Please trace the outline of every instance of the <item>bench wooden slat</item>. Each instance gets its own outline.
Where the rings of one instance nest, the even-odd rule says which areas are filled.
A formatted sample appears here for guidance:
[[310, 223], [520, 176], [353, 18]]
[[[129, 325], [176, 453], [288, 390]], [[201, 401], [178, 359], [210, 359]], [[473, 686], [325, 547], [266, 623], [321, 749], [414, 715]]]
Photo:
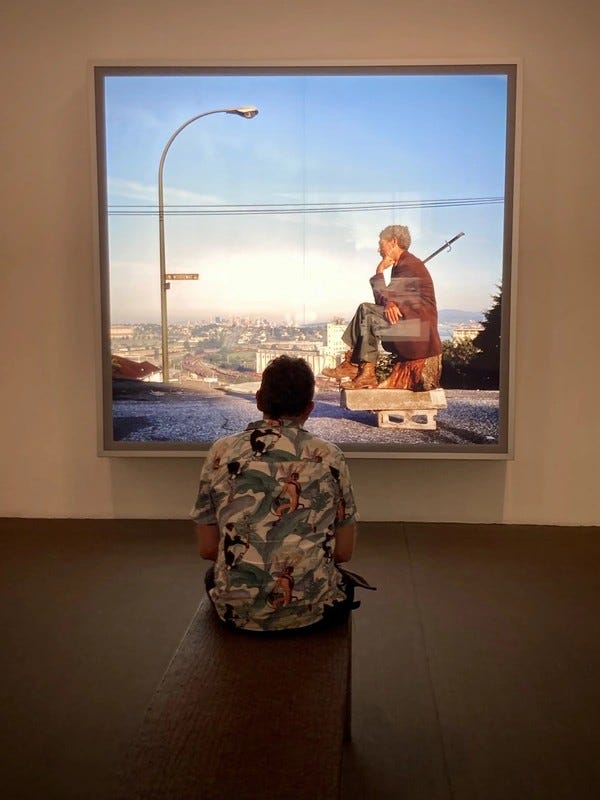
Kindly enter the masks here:
[[218, 800], [255, 800], [273, 792], [300, 800], [327, 800], [339, 797], [343, 743], [349, 737], [350, 699], [351, 619], [329, 629], [276, 637], [232, 632], [219, 623], [208, 600], [203, 601], [159, 684], [129, 757], [120, 795], [124, 800]]

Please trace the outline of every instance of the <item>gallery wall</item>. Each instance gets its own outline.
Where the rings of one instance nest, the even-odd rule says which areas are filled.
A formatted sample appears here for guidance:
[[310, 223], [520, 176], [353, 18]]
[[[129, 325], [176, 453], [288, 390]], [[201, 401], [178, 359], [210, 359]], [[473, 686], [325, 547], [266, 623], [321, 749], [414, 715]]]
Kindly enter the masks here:
[[598, 261], [596, 244], [600, 170], [597, 142], [600, 119], [598, 90], [600, 5], [585, 0], [482, 3], [477, 0], [423, 0], [418, 5], [389, 0], [306, 0], [283, 3], [278, 0], [174, 0], [170, 3], [142, 0], [24, 0], [4, 5], [0, 13], [1, 117], [0, 256], [3, 377], [0, 401], [2, 432], [2, 479], [0, 483], [0, 516], [59, 517], [184, 517], [192, 503], [200, 461], [192, 458], [98, 458], [96, 388], [97, 323], [94, 294], [91, 139], [90, 135], [88, 77], [91, 63], [150, 61], [154, 63], [236, 61], [259, 64], [277, 61], [523, 59], [523, 92], [515, 379], [515, 457], [513, 461], [409, 460], [352, 460], [351, 469], [363, 520], [457, 521], [579, 525], [600, 523], [598, 480]]

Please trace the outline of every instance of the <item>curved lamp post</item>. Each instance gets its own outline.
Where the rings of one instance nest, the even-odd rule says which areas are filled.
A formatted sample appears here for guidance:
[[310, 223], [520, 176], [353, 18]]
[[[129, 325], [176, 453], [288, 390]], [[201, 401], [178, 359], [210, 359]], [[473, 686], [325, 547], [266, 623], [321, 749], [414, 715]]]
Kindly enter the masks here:
[[181, 131], [193, 122], [205, 116], [221, 113], [232, 114], [248, 119], [255, 117], [258, 113], [258, 109], [254, 107], [238, 107], [213, 110], [199, 114], [187, 120], [171, 135], [163, 150], [160, 160], [158, 172], [159, 227], [160, 286], [161, 306], [162, 363], [162, 374], [163, 382], [169, 382], [168, 349], [168, 337], [166, 263], [165, 252], [164, 221], [163, 173], [165, 159], [170, 146]]

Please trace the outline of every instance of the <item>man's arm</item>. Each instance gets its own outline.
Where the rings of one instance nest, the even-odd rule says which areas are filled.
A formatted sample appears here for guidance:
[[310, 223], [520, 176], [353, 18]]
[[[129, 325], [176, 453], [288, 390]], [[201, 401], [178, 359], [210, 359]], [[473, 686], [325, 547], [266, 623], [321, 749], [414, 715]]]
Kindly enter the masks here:
[[394, 266], [395, 262], [393, 258], [385, 255], [377, 266], [375, 275], [370, 280], [376, 304], [384, 306], [384, 315], [389, 324], [394, 324], [402, 319], [403, 315], [397, 303], [389, 297], [388, 288], [385, 282], [384, 271]]
[[357, 535], [357, 524], [353, 522], [346, 525], [341, 526], [337, 528], [335, 533], [334, 562], [341, 563], [349, 561], [352, 557]]
[[197, 523], [195, 527], [196, 531], [199, 551], [202, 558], [209, 560], [216, 561], [218, 552], [219, 537], [220, 538], [218, 526], [215, 524], [208, 524]]

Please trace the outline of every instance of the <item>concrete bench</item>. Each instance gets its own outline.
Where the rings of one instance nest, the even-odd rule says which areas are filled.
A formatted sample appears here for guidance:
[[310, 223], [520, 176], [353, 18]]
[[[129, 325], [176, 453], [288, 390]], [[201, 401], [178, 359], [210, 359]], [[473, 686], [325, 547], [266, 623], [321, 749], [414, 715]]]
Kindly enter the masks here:
[[332, 800], [340, 796], [343, 743], [350, 738], [351, 618], [329, 629], [277, 637], [247, 634], [229, 630], [219, 623], [208, 600], [203, 601], [157, 688], [137, 738], [132, 747], [121, 780], [120, 800], [251, 800], [258, 798], [291, 796], [296, 800]]
[[367, 410], [376, 414], [378, 427], [392, 427], [396, 428], [433, 430], [437, 427], [436, 417], [438, 410], [447, 406], [444, 389], [436, 389], [429, 391], [419, 392], [397, 389], [341, 389], [340, 405], [349, 410]]

